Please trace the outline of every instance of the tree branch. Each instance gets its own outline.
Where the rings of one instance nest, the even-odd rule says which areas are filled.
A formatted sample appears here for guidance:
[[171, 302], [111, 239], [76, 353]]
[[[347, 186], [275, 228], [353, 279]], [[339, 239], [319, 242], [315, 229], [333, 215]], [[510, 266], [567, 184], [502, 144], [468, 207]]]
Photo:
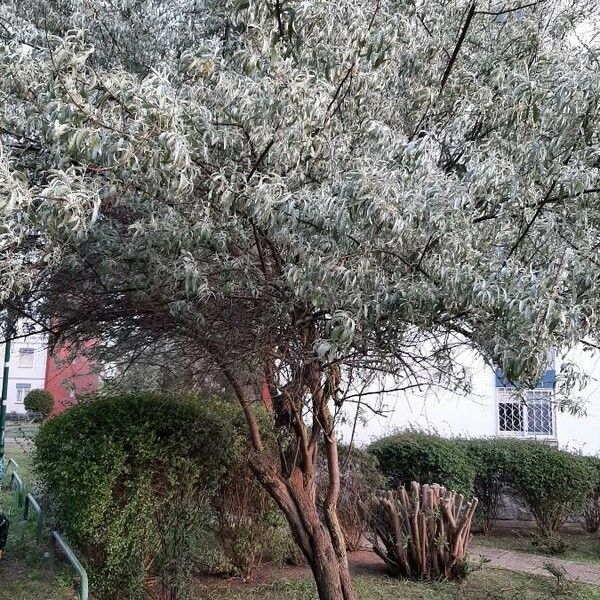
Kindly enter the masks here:
[[476, 3], [474, 0], [470, 6], [462, 29], [455, 47], [441, 80], [440, 87], [440, 91], [442, 91], [446, 84], [457, 58], [460, 50], [464, 41], [472, 20], [475, 14]]

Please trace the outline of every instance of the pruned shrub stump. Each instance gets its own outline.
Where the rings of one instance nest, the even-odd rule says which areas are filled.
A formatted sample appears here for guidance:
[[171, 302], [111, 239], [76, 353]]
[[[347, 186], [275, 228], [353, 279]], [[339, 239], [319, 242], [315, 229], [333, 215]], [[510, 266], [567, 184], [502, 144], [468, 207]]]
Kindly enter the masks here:
[[403, 486], [396, 491], [384, 492], [374, 498], [371, 511], [373, 536], [373, 549], [385, 562], [392, 575], [399, 577], [433, 580], [447, 579], [460, 580], [466, 575], [466, 550], [471, 537], [471, 525], [478, 502], [476, 498], [466, 503], [464, 496], [437, 484], [428, 485], [412, 482], [409, 493]]

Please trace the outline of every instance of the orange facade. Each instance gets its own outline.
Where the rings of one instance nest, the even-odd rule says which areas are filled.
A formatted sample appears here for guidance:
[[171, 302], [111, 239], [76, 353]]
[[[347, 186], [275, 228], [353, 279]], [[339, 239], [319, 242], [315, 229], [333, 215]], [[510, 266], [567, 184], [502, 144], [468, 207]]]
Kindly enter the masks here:
[[78, 397], [96, 391], [99, 383], [99, 378], [97, 366], [84, 356], [78, 355], [74, 357], [68, 347], [57, 348], [53, 353], [48, 353], [46, 365], [45, 383], [44, 388], [51, 392], [55, 400], [55, 413], [61, 412], [76, 402]]

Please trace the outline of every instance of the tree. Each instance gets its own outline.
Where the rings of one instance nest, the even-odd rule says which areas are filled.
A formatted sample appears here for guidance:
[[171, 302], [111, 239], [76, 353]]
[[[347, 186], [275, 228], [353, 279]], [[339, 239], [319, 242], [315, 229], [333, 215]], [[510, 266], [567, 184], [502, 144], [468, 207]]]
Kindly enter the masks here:
[[[0, 204], [6, 219], [1, 236], [0, 298], [53, 324], [56, 340], [95, 339], [94, 352], [135, 357], [160, 346], [226, 381], [244, 410], [254, 451], [249, 458], [255, 474], [282, 510], [314, 574], [320, 599], [354, 599], [343, 538], [336, 512], [340, 476], [334, 424], [340, 407], [383, 373], [394, 377], [400, 389], [432, 382], [453, 385], [461, 378], [452, 359], [455, 347], [472, 346], [514, 378], [532, 384], [545, 368], [546, 348], [567, 346], [597, 331], [598, 155], [600, 81], [597, 52], [580, 34], [598, 2], [546, 0], [514, 7], [489, 1], [343, 0], [337, 3], [251, 0], [212, 2], [193, 14], [192, 34], [174, 17], [187, 2], [133, 2], [120, 11], [107, 2], [14, 0], [3, 5], [4, 31], [0, 55], [0, 98], [3, 105]], [[278, 433], [281, 454], [275, 459], [265, 450], [254, 408], [264, 399]], [[322, 441], [329, 474], [324, 506], [317, 507], [314, 469]]]

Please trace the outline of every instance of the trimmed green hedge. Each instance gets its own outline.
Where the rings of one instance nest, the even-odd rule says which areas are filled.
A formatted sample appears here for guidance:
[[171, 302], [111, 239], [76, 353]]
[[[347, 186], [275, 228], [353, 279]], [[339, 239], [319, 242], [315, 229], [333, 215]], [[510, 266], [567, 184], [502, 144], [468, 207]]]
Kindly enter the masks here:
[[587, 460], [575, 454], [560, 450], [540, 442], [499, 438], [475, 439], [449, 439], [417, 432], [404, 432], [381, 439], [372, 444], [369, 449], [378, 459], [382, 473], [387, 477], [389, 486], [393, 488], [413, 480], [422, 483], [438, 483], [466, 495], [474, 494], [479, 499], [479, 517], [485, 533], [490, 533], [502, 495], [506, 493], [515, 495], [526, 505], [535, 520], [539, 533], [545, 537], [550, 537], [563, 525], [568, 517], [578, 514], [600, 494], [600, 472], [594, 469], [596, 459]]
[[156, 589], [175, 590], [183, 599], [190, 582], [194, 556], [203, 540], [198, 539], [207, 516], [211, 494], [216, 490], [221, 476], [242, 445], [231, 439], [231, 431], [227, 426], [228, 408], [213, 400], [198, 401], [155, 394], [139, 394], [127, 396], [100, 397], [74, 407], [42, 425], [36, 439], [35, 466], [49, 496], [62, 531], [86, 558], [96, 597], [133, 600], [145, 598], [149, 580]]
[[482, 525], [485, 532], [490, 533], [501, 495], [506, 492], [514, 494], [526, 505], [535, 520], [539, 533], [549, 538], [563, 525], [567, 518], [580, 511], [592, 491], [591, 472], [580, 456], [553, 447], [545, 443], [523, 440], [489, 438], [466, 440], [463, 444], [476, 473], [474, 482], [475, 494], [480, 500]]
[[503, 494], [509, 490], [514, 453], [510, 441], [496, 438], [475, 438], [457, 442], [465, 451], [467, 459], [473, 468], [474, 474], [473, 488], [475, 497], [479, 500], [477, 514], [480, 525], [486, 535], [491, 534], [501, 499]]
[[54, 408], [54, 397], [48, 390], [42, 389], [33, 389], [27, 393], [24, 399], [24, 407], [28, 412], [39, 413], [43, 418], [47, 418], [52, 412]]
[[387, 478], [389, 486], [393, 488], [415, 481], [422, 483], [437, 483], [468, 496], [473, 493], [474, 469], [467, 458], [464, 450], [457, 441], [419, 432], [403, 432], [380, 439], [369, 446], [369, 450], [377, 458], [381, 472]]
[[600, 458], [589, 456], [582, 456], [581, 460], [589, 471], [591, 476], [591, 493], [586, 500], [581, 512], [580, 519], [583, 527], [589, 533], [597, 533], [600, 529]]
[[554, 448], [542, 443], [506, 440], [506, 444], [510, 455], [510, 487], [524, 502], [531, 512], [541, 535], [548, 537], [560, 529], [569, 517], [580, 511], [593, 489], [591, 472], [587, 465], [581, 461], [579, 456]]

